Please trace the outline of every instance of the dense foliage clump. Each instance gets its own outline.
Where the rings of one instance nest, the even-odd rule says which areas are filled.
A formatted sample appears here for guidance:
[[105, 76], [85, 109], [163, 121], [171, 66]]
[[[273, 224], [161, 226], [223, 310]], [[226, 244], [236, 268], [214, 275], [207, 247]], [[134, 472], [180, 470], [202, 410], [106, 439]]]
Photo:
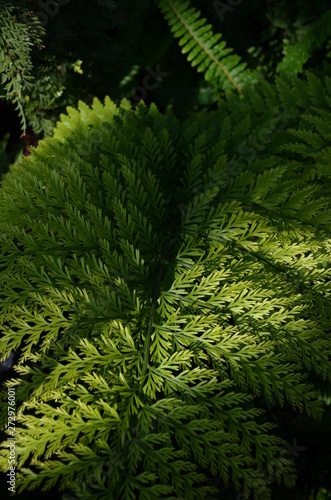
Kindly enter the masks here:
[[[81, 498], [214, 498], [227, 483], [263, 498], [270, 496], [270, 484], [262, 470], [291, 486], [295, 483], [295, 470], [277, 429], [263, 407], [288, 403], [293, 409], [319, 419], [323, 408], [308, 374], [330, 381], [330, 241], [331, 217], [329, 168], [331, 80], [308, 74], [304, 79], [279, 77], [276, 87], [266, 83], [246, 91], [243, 98], [229, 92], [216, 111], [194, 113], [182, 124], [171, 113], [163, 114], [154, 106], [139, 105], [134, 111], [126, 100], [118, 107], [107, 97], [103, 106], [96, 98], [91, 109], [83, 103], [63, 116], [52, 137], [41, 142], [31, 155], [5, 175], [0, 192], [0, 221], [1, 355], [17, 350], [16, 375], [7, 385], [16, 388], [17, 416], [18, 489], [56, 486]], [[5, 471], [8, 451], [5, 442], [1, 454]]]

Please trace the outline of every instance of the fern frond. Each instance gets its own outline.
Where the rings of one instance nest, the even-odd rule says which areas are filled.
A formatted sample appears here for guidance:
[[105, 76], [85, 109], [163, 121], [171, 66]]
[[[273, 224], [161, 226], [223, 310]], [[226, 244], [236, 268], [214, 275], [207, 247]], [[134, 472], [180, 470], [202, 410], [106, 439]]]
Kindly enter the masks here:
[[14, 104], [21, 120], [22, 131], [25, 135], [27, 125], [25, 111], [25, 95], [33, 88], [34, 80], [32, 73], [31, 51], [33, 46], [41, 42], [41, 36], [44, 31], [36, 17], [29, 17], [29, 24], [17, 20], [14, 23], [15, 16], [14, 12], [15, 8], [12, 2], [5, 0], [1, 2], [0, 35], [0, 55], [1, 77], [1, 88], [3, 92], [2, 97], [4, 97]]
[[242, 63], [240, 57], [234, 54], [232, 49], [228, 47], [221, 34], [214, 34], [211, 25], [206, 23], [206, 19], [200, 17], [200, 12], [191, 6], [189, 1], [183, 2], [180, 0], [158, 0], [157, 3], [165, 19], [168, 23], [175, 38], [179, 38], [179, 44], [182, 48], [182, 53], [187, 55], [187, 59], [198, 72], [203, 72], [206, 80], [223, 89], [230, 87], [234, 87], [239, 93], [242, 93], [242, 85], [251, 79], [251, 72], [247, 68], [246, 63]]

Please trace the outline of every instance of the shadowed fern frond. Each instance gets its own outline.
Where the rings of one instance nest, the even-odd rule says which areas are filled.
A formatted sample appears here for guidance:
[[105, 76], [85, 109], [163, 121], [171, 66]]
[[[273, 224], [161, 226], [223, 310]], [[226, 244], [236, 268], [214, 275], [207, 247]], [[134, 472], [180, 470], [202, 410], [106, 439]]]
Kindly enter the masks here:
[[284, 58], [277, 66], [277, 72], [283, 72], [289, 74], [295, 72], [301, 72], [305, 63], [312, 57], [314, 51], [322, 46], [325, 41], [330, 37], [331, 33], [331, 8], [318, 19], [307, 31], [303, 39], [299, 40], [295, 45], [289, 48]]

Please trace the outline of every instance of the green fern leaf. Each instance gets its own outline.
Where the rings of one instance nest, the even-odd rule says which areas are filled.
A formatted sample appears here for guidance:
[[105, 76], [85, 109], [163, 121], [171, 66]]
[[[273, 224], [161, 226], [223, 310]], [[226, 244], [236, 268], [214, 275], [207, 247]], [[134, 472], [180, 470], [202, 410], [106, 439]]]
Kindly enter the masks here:
[[200, 17], [200, 12], [190, 6], [190, 1], [183, 2], [180, 0], [158, 0], [157, 3], [170, 27], [174, 37], [179, 38], [179, 44], [182, 48], [182, 53], [187, 55], [187, 59], [198, 72], [203, 72], [206, 80], [214, 84], [219, 88], [225, 88], [234, 87], [240, 94], [242, 91], [241, 86], [253, 78], [247, 67], [246, 63], [241, 62], [240, 57], [234, 54], [232, 49], [227, 47], [226, 42], [222, 38], [221, 34], [214, 34], [211, 25], [206, 23], [206, 19]]

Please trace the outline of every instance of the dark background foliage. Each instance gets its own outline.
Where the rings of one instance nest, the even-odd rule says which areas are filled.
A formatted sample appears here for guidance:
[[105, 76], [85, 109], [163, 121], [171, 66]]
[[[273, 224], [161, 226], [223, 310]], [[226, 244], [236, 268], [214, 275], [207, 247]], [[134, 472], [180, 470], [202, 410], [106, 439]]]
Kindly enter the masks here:
[[[0, 175], [7, 171], [9, 165], [29, 153], [29, 146], [37, 144], [39, 139], [50, 134], [56, 122], [68, 105], [75, 106], [80, 99], [90, 104], [95, 95], [102, 100], [106, 94], [116, 101], [128, 97], [134, 107], [142, 97], [147, 103], [154, 101], [162, 112], [172, 107], [179, 118], [184, 118], [192, 111], [205, 107], [213, 109], [222, 95], [203, 79], [203, 75], [194, 71], [179, 48], [157, 6], [152, 0], [70, 0], [66, 2], [41, 2], [30, 0], [12, 2], [0, 0], [0, 21], [10, 9], [10, 21], [14, 27], [25, 26], [31, 43], [29, 74], [32, 78], [29, 85], [21, 84], [21, 101], [26, 122], [26, 134], [22, 135], [22, 117], [17, 109], [17, 95], [6, 90], [3, 78], [10, 68], [3, 61], [1, 66], [0, 103]], [[243, 0], [239, 2], [221, 2], [229, 7], [221, 16], [213, 1], [191, 0], [192, 6], [197, 7], [213, 26], [214, 33], [221, 33], [228, 44], [253, 69], [257, 70], [263, 78], [272, 80], [277, 72], [277, 66], [288, 49], [304, 38], [311, 25], [331, 7], [331, 1], [310, 2], [303, 0]], [[290, 408], [269, 407], [268, 411], [272, 418], [280, 427], [284, 439], [291, 444], [295, 438], [297, 444], [306, 449], [293, 458], [298, 471], [298, 481], [295, 490], [290, 491], [273, 482], [274, 499], [314, 500], [331, 500], [331, 469], [330, 460], [331, 438], [331, 396], [329, 386], [319, 385], [320, 396], [326, 403], [326, 412], [322, 421], [315, 422], [304, 416], [294, 416]], [[313, 53], [304, 67], [320, 72], [331, 57], [331, 43], [327, 42]], [[23, 493], [20, 498], [59, 498], [59, 492], [47, 492]], [[8, 54], [8, 46], [0, 31], [0, 55]], [[1, 475], [1, 498], [8, 498], [6, 478]], [[224, 499], [236, 499], [236, 492], [230, 488], [224, 488]], [[1, 384], [13, 375], [12, 369], [0, 375]], [[36, 12], [42, 24], [32, 21]]]

